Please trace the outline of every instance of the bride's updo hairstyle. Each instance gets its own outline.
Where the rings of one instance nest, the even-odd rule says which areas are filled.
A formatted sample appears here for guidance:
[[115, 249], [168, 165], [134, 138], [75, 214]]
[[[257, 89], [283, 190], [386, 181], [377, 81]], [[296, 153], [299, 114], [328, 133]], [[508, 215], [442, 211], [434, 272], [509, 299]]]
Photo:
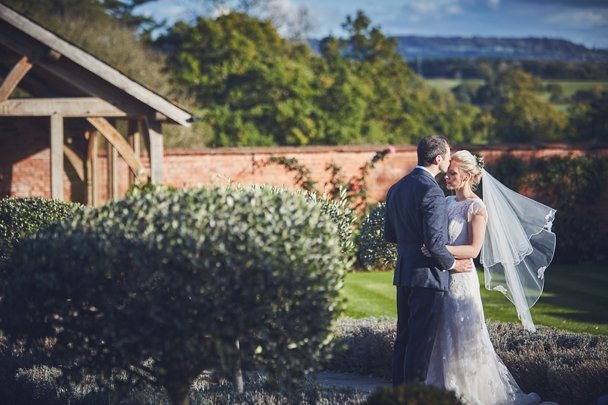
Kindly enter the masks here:
[[482, 174], [482, 170], [484, 166], [484, 160], [482, 156], [472, 154], [472, 153], [466, 150], [461, 150], [451, 154], [451, 159], [456, 161], [458, 167], [462, 172], [467, 173], [471, 173], [471, 178], [470, 182], [472, 191], [473, 189], [474, 191], [479, 184], [481, 180]]

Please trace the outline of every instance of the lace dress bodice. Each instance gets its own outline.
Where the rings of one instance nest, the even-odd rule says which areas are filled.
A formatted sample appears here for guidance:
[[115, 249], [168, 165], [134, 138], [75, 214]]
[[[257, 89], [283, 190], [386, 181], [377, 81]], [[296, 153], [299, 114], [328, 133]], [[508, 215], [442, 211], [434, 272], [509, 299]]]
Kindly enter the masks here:
[[482, 200], [478, 198], [472, 199], [468, 199], [461, 201], [457, 201], [455, 197], [451, 196], [446, 199], [448, 214], [448, 219], [449, 223], [448, 232], [449, 245], [465, 245], [470, 243], [468, 222], [470, 221], [473, 215], [479, 212], [482, 208], [485, 209], [485, 206]]

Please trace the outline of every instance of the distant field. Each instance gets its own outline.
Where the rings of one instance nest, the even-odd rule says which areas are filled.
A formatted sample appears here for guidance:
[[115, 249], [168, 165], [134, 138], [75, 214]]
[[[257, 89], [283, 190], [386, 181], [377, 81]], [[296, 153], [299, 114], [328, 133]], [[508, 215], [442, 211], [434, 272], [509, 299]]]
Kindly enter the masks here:
[[437, 79], [425, 79], [426, 82], [431, 86], [441, 90], [450, 90], [455, 87], [465, 82], [481, 86], [485, 82], [480, 79], [447, 79], [439, 78]]
[[[534, 323], [575, 332], [608, 335], [608, 312], [605, 308], [608, 298], [608, 273], [605, 266], [595, 265], [581, 265], [577, 266], [553, 265], [547, 270], [545, 290], [539, 301], [531, 310]], [[392, 284], [392, 272], [363, 272], [348, 274], [343, 292], [347, 302], [346, 316], [356, 318], [373, 317], [396, 317], [395, 300], [395, 288]], [[479, 272], [482, 297], [486, 319], [496, 321], [519, 322], [514, 306], [500, 293], [486, 290], [483, 286], [483, 272]]]
[[566, 81], [548, 80], [543, 82], [546, 84], [549, 83], [554, 83], [558, 84], [563, 88], [565, 97], [569, 97], [577, 91], [585, 89], [592, 89], [597, 87], [601, 87], [605, 90], [608, 89], [608, 81]]
[[[556, 83], [563, 87], [565, 97], [569, 97], [577, 91], [584, 89], [592, 89], [597, 87], [601, 87], [604, 89], [608, 89], [608, 81], [568, 81], [548, 80], [543, 83]], [[479, 86], [483, 84], [483, 80], [479, 79], [426, 79], [424, 80], [431, 86], [443, 90], [450, 90], [455, 87], [464, 82], [474, 84]]]

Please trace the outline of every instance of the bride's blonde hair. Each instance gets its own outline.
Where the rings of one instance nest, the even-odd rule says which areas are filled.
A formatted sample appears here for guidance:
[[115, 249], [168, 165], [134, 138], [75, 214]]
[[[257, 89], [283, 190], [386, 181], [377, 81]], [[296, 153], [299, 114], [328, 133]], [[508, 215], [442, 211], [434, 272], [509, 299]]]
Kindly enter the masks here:
[[457, 165], [459, 169], [466, 173], [471, 173], [471, 178], [470, 182], [472, 191], [473, 189], [474, 191], [479, 184], [481, 180], [482, 174], [482, 170], [484, 166], [484, 160], [482, 156], [473, 154], [467, 150], [460, 150], [450, 155], [452, 160], [456, 161]]

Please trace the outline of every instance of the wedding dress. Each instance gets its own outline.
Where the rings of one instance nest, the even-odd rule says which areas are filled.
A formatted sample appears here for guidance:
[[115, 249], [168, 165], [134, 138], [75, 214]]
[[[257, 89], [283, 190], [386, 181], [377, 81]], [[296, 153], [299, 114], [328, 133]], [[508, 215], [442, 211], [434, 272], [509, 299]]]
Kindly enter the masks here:
[[[524, 394], [493, 348], [485, 322], [480, 292], [480, 287], [477, 271], [450, 274], [449, 288], [444, 300], [444, 307], [430, 361], [426, 382], [439, 388], [454, 391], [467, 404], [499, 405], [506, 404], [537, 404], [541, 402], [538, 394]], [[449, 244], [454, 245], [470, 244], [468, 223], [473, 215], [481, 209], [485, 212], [485, 206], [482, 200], [477, 198], [458, 201], [451, 195], [447, 200], [449, 227]]]

